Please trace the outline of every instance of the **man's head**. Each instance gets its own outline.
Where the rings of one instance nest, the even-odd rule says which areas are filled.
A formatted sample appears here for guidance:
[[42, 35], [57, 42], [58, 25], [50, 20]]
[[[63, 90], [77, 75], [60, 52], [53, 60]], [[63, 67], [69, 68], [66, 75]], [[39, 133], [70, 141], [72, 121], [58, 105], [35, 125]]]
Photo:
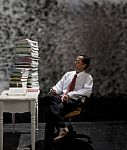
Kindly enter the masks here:
[[80, 72], [87, 69], [89, 67], [90, 63], [90, 58], [88, 56], [84, 55], [80, 55], [76, 58], [75, 63], [75, 65], [78, 72]]

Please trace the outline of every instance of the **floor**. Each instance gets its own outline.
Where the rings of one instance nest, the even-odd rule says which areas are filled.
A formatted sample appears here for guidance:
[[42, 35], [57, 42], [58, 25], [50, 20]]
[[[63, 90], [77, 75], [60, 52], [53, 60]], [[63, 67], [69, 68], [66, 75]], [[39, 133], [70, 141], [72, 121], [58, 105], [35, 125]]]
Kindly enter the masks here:
[[[83, 140], [84, 142], [84, 148], [81, 150], [85, 149], [86, 150], [127, 150], [127, 121], [97, 121], [95, 122], [72, 122], [72, 124], [74, 128], [77, 132], [78, 133], [83, 134], [81, 135], [85, 134], [91, 137], [92, 139], [92, 144], [89, 144], [88, 146], [87, 140], [83, 138], [79, 138], [77, 141], [83, 144]], [[14, 131], [12, 128], [12, 124], [5, 123], [4, 126], [4, 150], [30, 150], [31, 141], [30, 138], [30, 123], [22, 123], [16, 124], [15, 129]], [[39, 123], [39, 130], [40, 131], [36, 132], [36, 150], [43, 150], [44, 148], [44, 129], [45, 123]], [[60, 150], [62, 150], [61, 147]]]

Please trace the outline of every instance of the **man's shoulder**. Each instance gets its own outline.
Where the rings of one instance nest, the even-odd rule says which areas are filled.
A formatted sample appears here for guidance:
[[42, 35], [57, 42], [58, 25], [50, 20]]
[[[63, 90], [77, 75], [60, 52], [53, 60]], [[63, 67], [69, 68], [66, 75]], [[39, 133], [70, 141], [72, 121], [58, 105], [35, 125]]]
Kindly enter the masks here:
[[63, 77], [66, 77], [74, 75], [76, 72], [77, 71], [69, 71], [65, 73]]
[[91, 74], [84, 71], [85, 76], [92, 78], [93, 78]]
[[66, 74], [75, 74], [77, 72], [75, 71], [70, 71], [66, 72]]
[[86, 72], [87, 71], [84, 71], [80, 72], [78, 76], [84, 76], [85, 78], [88, 77], [92, 78], [91, 74]]
[[88, 75], [92, 75], [89, 73], [84, 71], [84, 74]]

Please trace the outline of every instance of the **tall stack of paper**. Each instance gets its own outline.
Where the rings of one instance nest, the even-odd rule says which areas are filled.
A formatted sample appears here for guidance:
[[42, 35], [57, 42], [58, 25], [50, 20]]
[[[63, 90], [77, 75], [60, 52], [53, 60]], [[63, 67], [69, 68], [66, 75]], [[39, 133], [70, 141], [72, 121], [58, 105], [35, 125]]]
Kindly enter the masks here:
[[[39, 90], [38, 73], [38, 67], [39, 55], [38, 50], [39, 52], [38, 46], [38, 42], [27, 39], [25, 39], [23, 40], [17, 41], [16, 44], [15, 59], [14, 68], [12, 70], [10, 77], [10, 90], [8, 90], [14, 93], [14, 94], [18, 91], [20, 90], [20, 95], [21, 93], [22, 90], [24, 94], [25, 92], [26, 94], [27, 90], [31, 91], [35, 91]], [[12, 89], [13, 87], [13, 91]], [[12, 94], [11, 92], [10, 94]]]
[[31, 91], [35, 91], [39, 88], [38, 75], [38, 69], [39, 59], [39, 55], [38, 51], [39, 51], [38, 47], [38, 43], [34, 41], [29, 40], [29, 45], [30, 43], [32, 51], [31, 54], [31, 61], [32, 59], [31, 64], [31, 68], [30, 68], [28, 77], [27, 82], [27, 90]]

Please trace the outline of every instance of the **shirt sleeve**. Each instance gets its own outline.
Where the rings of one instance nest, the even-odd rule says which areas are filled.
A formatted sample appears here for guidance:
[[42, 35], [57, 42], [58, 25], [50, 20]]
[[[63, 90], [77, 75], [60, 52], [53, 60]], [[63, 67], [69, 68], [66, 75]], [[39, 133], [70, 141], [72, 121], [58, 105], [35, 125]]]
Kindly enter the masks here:
[[83, 96], [85, 96], [90, 97], [90, 96], [92, 92], [93, 83], [93, 79], [91, 75], [89, 75], [86, 80], [84, 84], [83, 88], [76, 91], [72, 91], [68, 93], [69, 96], [74, 99], [78, 99]]
[[54, 87], [53, 85], [53, 88], [56, 92], [58, 94], [62, 94], [63, 86], [66, 79], [67, 74], [66, 72], [63, 76], [58, 82]]

